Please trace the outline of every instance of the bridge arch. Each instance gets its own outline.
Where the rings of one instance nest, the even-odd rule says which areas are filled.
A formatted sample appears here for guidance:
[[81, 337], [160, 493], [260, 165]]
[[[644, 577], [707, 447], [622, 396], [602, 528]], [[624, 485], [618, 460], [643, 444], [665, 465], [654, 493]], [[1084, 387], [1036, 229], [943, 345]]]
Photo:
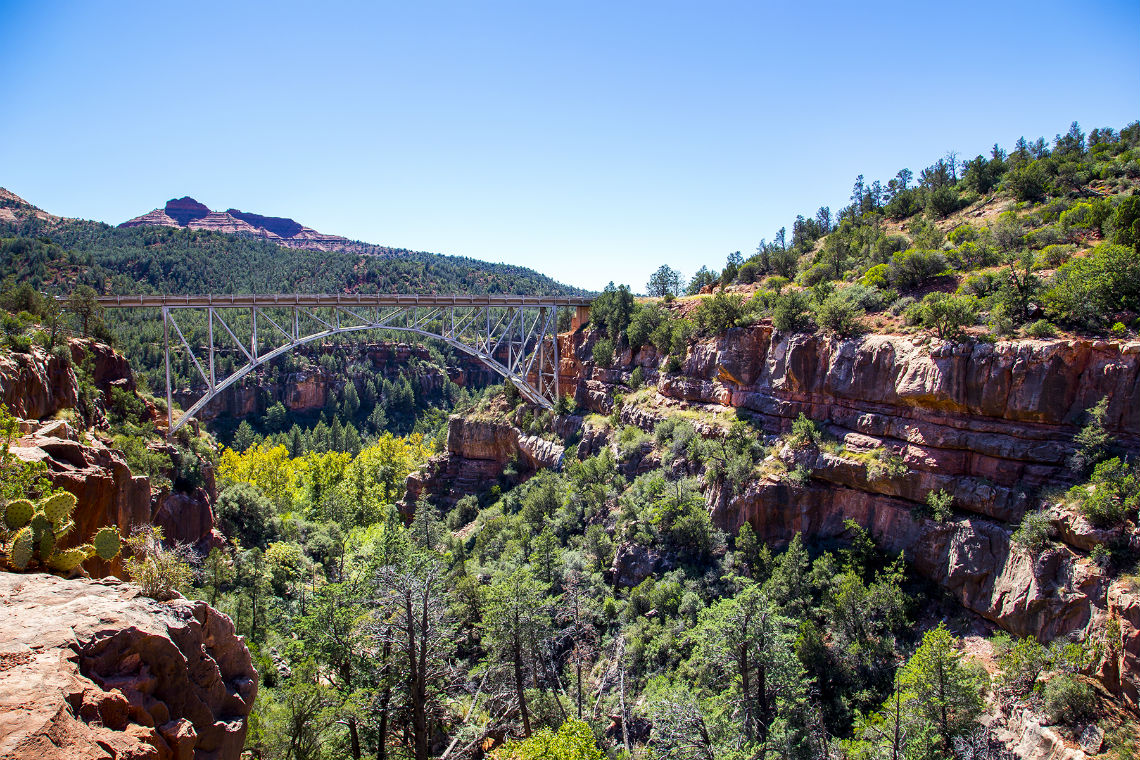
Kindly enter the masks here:
[[[589, 299], [579, 297], [476, 295], [433, 296], [369, 294], [277, 294], [273, 295], [105, 296], [97, 300], [104, 309], [159, 308], [162, 315], [169, 437], [197, 415], [211, 400], [258, 368], [299, 347], [337, 335], [373, 330], [386, 330], [437, 339], [472, 356], [513, 384], [529, 402], [550, 409], [560, 394], [557, 331], [559, 308], [574, 308], [573, 325], [579, 326], [587, 313]], [[205, 384], [206, 392], [175, 420], [174, 416], [171, 356], [180, 343]], [[175, 315], [195, 313], [205, 317], [205, 347], [195, 350]], [[215, 338], [221, 338], [225, 352], [236, 346], [245, 362], [226, 377], [218, 380]], [[248, 313], [248, 345], [226, 318], [225, 314]], [[259, 335], [259, 324], [267, 330]]]

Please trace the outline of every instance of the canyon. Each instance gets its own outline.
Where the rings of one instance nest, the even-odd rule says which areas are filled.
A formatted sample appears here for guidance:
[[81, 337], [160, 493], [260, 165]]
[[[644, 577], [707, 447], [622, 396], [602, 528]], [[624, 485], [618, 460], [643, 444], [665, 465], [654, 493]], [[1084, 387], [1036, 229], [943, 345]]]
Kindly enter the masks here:
[[[1125, 450], [1140, 450], [1140, 342], [1093, 340], [1031, 340], [953, 343], [923, 336], [873, 335], [843, 341], [810, 334], [781, 334], [764, 323], [693, 342], [679, 373], [664, 372], [664, 358], [650, 346], [619, 354], [610, 368], [597, 367], [590, 357], [598, 334], [586, 329], [560, 336], [560, 380], [582, 409], [652, 433], [658, 421], [685, 412], [703, 436], [724, 435], [727, 419], [743, 419], [771, 443], [784, 471], [803, 466], [811, 477], [801, 485], [773, 473], [752, 479], [741, 492], [708, 482], [704, 493], [715, 526], [733, 535], [747, 522], [762, 540], [778, 547], [799, 533], [812, 542], [850, 539], [848, 519], [865, 528], [886, 551], [902, 554], [918, 572], [951, 594], [962, 606], [1010, 633], [1042, 639], [1084, 639], [1105, 644], [1094, 671], [1105, 687], [1135, 709], [1140, 697], [1140, 592], [1128, 578], [1111, 578], [1088, 558], [1095, 545], [1123, 543], [1140, 551], [1138, 536], [1097, 529], [1054, 498], [1074, 482], [1066, 464], [1089, 408], [1108, 396], [1107, 430]], [[446, 505], [494, 480], [511, 459], [546, 467], [513, 420], [482, 423], [452, 417], [447, 451], [408, 480], [409, 495], [440, 488]], [[1056, 540], [1042, 553], [1033, 556], [1010, 541], [1024, 513], [1041, 502], [1048, 511]], [[582, 442], [565, 455], [583, 458], [606, 446], [619, 453], [612, 431], [580, 415], [557, 423], [563, 433], [573, 432]], [[662, 557], [640, 556], [635, 547], [619, 546], [611, 574], [620, 585], [633, 585], [664, 567]], [[819, 424], [832, 446], [781, 447], [779, 437], [801, 413]], [[918, 509], [929, 492], [940, 489], [953, 496], [954, 516], [943, 523], [923, 516]], [[907, 466], [904, 474], [873, 474], [864, 455], [881, 447], [892, 452]], [[639, 367], [650, 389], [631, 395], [630, 376]], [[1104, 638], [1119, 626], [1119, 641]]]

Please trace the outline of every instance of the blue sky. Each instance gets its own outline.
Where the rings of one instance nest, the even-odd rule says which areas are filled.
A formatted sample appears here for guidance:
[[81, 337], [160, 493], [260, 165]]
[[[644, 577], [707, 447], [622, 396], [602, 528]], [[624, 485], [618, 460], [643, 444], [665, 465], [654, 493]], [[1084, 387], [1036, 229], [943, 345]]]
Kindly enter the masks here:
[[595, 2], [244, 3], [0, 2], [0, 184], [50, 212], [117, 223], [161, 205], [169, 198], [188, 194], [210, 206], [292, 217], [319, 230], [377, 243], [524, 264], [573, 284], [598, 289], [612, 279], [642, 289], [651, 271], [664, 262], [690, 276], [700, 265], [720, 266], [729, 251], [749, 252], [800, 213], [844, 205], [856, 174], [885, 180], [905, 165], [916, 172], [951, 149], [969, 157], [1022, 136], [1051, 138], [1077, 119], [1084, 127], [1121, 126], [1140, 117], [1140, 2], [919, 3]]

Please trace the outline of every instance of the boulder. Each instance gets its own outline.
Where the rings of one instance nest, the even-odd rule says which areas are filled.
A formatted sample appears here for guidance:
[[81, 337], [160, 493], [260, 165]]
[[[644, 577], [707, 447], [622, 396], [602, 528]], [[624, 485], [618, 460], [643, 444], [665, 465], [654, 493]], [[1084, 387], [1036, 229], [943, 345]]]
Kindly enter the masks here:
[[203, 603], [180, 598], [163, 604], [140, 596], [137, 587], [113, 581], [67, 580], [50, 575], [0, 573], [0, 704], [0, 757], [16, 760], [70, 760], [74, 758], [196, 758], [237, 759], [243, 747], [247, 717], [257, 692], [258, 676], [245, 645], [229, 618]]

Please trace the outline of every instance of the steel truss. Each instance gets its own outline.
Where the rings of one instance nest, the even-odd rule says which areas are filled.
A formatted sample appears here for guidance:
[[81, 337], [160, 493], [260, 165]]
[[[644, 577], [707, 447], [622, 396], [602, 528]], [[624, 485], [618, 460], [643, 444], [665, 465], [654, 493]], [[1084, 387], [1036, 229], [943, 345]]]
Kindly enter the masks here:
[[[473, 356], [512, 383], [529, 402], [550, 409], [559, 396], [557, 324], [559, 308], [588, 306], [588, 298], [501, 296], [329, 295], [288, 294], [284, 295], [114, 296], [98, 298], [102, 308], [161, 308], [168, 412], [168, 435], [172, 435], [220, 393], [266, 363], [298, 347], [337, 335], [372, 330], [389, 330], [438, 339]], [[181, 346], [204, 383], [205, 394], [174, 420], [171, 357]], [[227, 377], [218, 378], [218, 355], [234, 356], [240, 364]]]

